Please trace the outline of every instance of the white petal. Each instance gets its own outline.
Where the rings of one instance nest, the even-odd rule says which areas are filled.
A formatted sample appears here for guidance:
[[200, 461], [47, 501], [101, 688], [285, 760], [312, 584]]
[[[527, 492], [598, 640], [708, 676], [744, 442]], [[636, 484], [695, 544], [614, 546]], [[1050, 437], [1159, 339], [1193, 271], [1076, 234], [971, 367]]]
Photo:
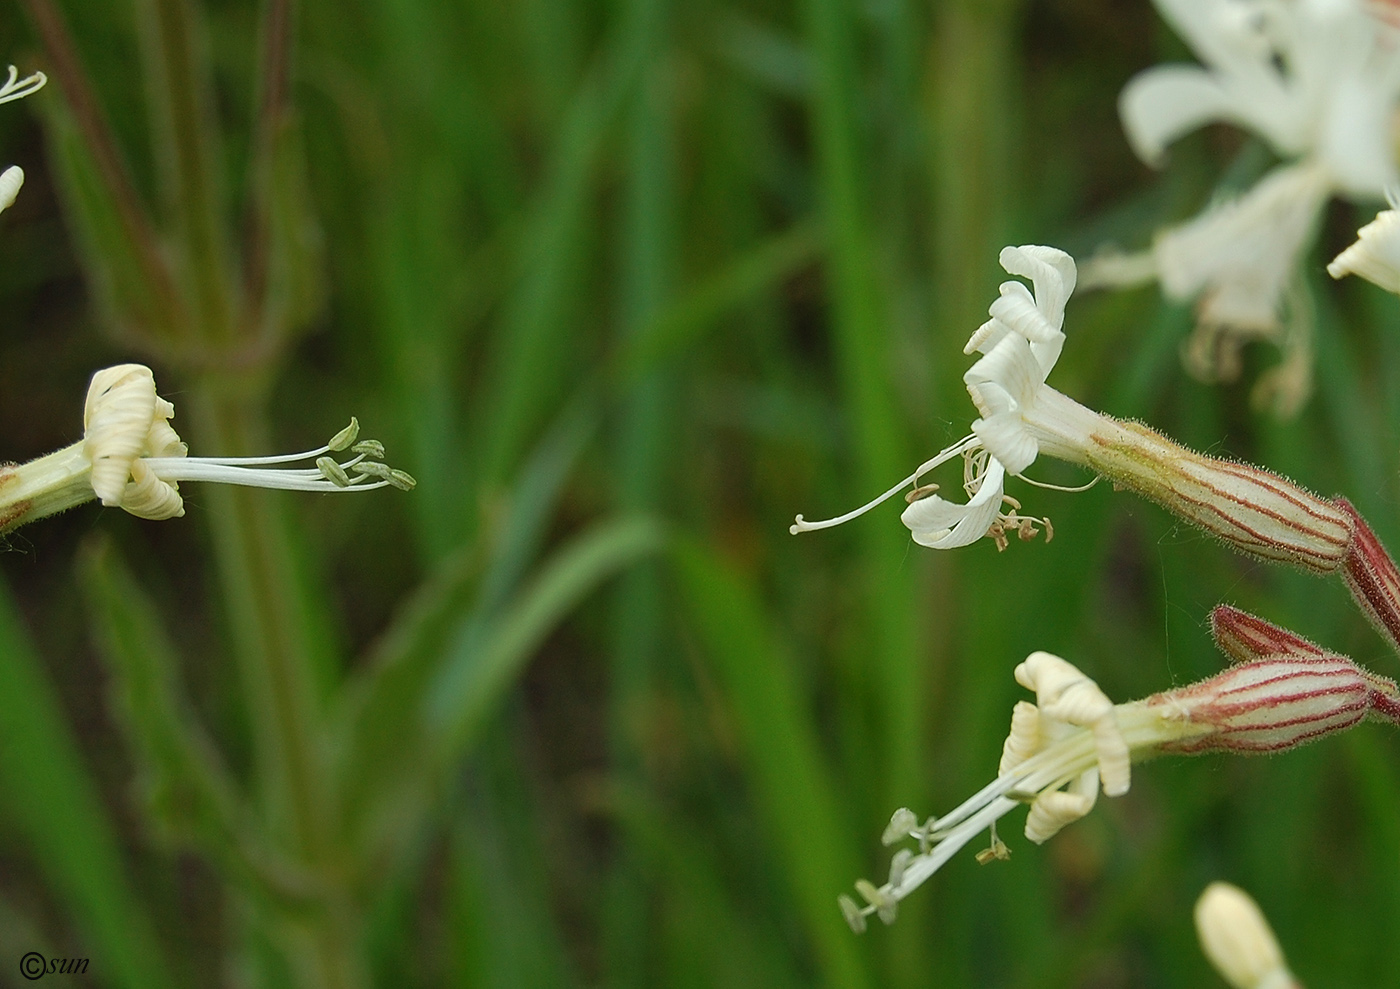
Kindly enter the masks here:
[[100, 501], [108, 507], [120, 507], [131, 473], [132, 463], [142, 455], [156, 412], [156, 389], [151, 370], [143, 365], [125, 364], [97, 371], [92, 377], [84, 410], [84, 453], [92, 463], [91, 484]]
[[1091, 769], [1075, 779], [1067, 791], [1052, 790], [1041, 793], [1033, 802], [1025, 826], [1025, 836], [1036, 844], [1042, 844], [1069, 824], [1087, 815], [1097, 802], [1098, 772]]
[[1206, 322], [1265, 330], [1277, 325], [1278, 301], [1330, 191], [1325, 171], [1313, 163], [1277, 167], [1242, 197], [1212, 207], [1193, 220], [1158, 235], [1153, 250], [1163, 291], [1178, 301], [1188, 301], [1207, 289], [1212, 294], [1203, 304], [1202, 319]]
[[1348, 195], [1379, 197], [1398, 180], [1394, 158], [1390, 120], [1395, 104], [1394, 94], [1379, 91], [1372, 81], [1355, 74], [1348, 74], [1335, 82], [1323, 118], [1322, 132], [1318, 136], [1318, 154], [1337, 187]]
[[934, 549], [950, 549], [968, 545], [983, 537], [997, 518], [1001, 507], [1004, 481], [1004, 468], [994, 457], [989, 463], [979, 489], [966, 505], [958, 505], [935, 495], [913, 502], [902, 514], [901, 519], [910, 530], [915, 542]]
[[1072, 257], [1060, 249], [1038, 245], [1023, 245], [1018, 247], [1006, 247], [1000, 253], [999, 262], [1008, 273], [1031, 279], [1034, 286], [1036, 304], [1056, 331], [1062, 328], [1064, 307], [1076, 285], [1076, 266]]
[[968, 356], [974, 352], [988, 353], [1011, 329], [1004, 323], [994, 318], [986, 321], [975, 331], [964, 346], [963, 353]]
[[964, 375], [964, 381], [970, 390], [986, 383], [995, 384], [1007, 393], [1018, 408], [1025, 408], [1033, 402], [1038, 391], [1044, 385], [1045, 375], [1028, 341], [1020, 335], [1008, 334], [984, 356], [971, 366]]
[[1341, 278], [1348, 274], [1356, 274], [1391, 292], [1400, 294], [1400, 213], [1393, 209], [1380, 212], [1373, 221], [1360, 229], [1357, 240], [1330, 263], [1327, 270], [1333, 278]]
[[1219, 81], [1200, 68], [1174, 65], [1154, 67], [1139, 74], [1128, 82], [1119, 97], [1119, 111], [1126, 135], [1135, 153], [1146, 163], [1155, 167], [1162, 165], [1165, 148], [1178, 138], [1209, 122], [1227, 120], [1239, 122], [1232, 98]]
[[1059, 326], [1051, 323], [1039, 307], [1030, 290], [1021, 282], [1007, 281], [1000, 286], [1000, 297], [991, 304], [989, 312], [993, 319], [1006, 325], [1010, 330], [1030, 340], [1048, 340], [1059, 331]]
[[1039, 452], [1038, 442], [1029, 432], [1020, 412], [1007, 412], [974, 421], [972, 428], [984, 448], [1009, 471], [1014, 474], [1021, 473], [1034, 462]]

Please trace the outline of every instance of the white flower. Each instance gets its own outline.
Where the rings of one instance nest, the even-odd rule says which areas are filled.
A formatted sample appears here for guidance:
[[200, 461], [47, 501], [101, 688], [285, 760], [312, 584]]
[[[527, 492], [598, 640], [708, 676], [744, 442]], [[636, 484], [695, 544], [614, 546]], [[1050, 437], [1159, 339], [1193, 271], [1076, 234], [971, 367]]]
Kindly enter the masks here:
[[[188, 458], [185, 445], [170, 424], [174, 406], [158, 396], [152, 372], [144, 365], [124, 364], [96, 372], [91, 381], [84, 410], [84, 440], [23, 465], [0, 465], [0, 532], [95, 499], [143, 518], [158, 520], [182, 516], [185, 508], [177, 486], [183, 481], [204, 481], [308, 492], [368, 491], [388, 486], [410, 491], [417, 483], [409, 474], [383, 464], [384, 448], [377, 440], [358, 440], [359, 425], [355, 419], [324, 446], [301, 453], [268, 457]], [[353, 456], [342, 462], [329, 455], [348, 450]], [[315, 464], [304, 468], [285, 466], [300, 462]]]
[[[1198, 333], [1188, 352], [1188, 363], [1201, 377], [1230, 377], [1238, 371], [1238, 348], [1250, 336], [1282, 341], [1289, 361], [1306, 365], [1307, 327], [1300, 322], [1285, 339], [1279, 313], [1284, 294], [1328, 197], [1377, 198], [1397, 179], [1393, 119], [1400, 91], [1400, 32], [1374, 14], [1364, 0], [1155, 0], [1161, 12], [1199, 57], [1203, 66], [1175, 65], [1150, 68], [1130, 81], [1120, 97], [1120, 111], [1130, 144], [1144, 161], [1158, 166], [1169, 143], [1209, 122], [1227, 122], [1259, 134], [1285, 162], [1244, 195], [1212, 205], [1196, 219], [1157, 235], [1146, 270], [1156, 275], [1168, 296], [1181, 302], [1200, 298]], [[1298, 406], [1309, 387], [1307, 368], [1287, 367], [1272, 384], [1280, 410]], [[1144, 267], [1109, 258], [1088, 272], [1088, 280], [1099, 285], [1130, 278]]]
[[1207, 887], [1198, 900], [1194, 912], [1195, 924], [1202, 949], [1215, 968], [1234, 989], [1298, 989], [1298, 984], [1288, 969], [1283, 954], [1265, 917], [1251, 897], [1238, 887], [1224, 882], [1214, 882]]
[[1357, 241], [1340, 253], [1328, 266], [1328, 272], [1335, 280], [1350, 274], [1356, 274], [1393, 293], [1400, 294], [1400, 211], [1400, 203], [1388, 193], [1391, 208], [1378, 213], [1374, 220], [1359, 230]]
[[799, 515], [789, 530], [794, 533], [836, 526], [869, 510], [918, 481], [922, 475], [956, 456], [964, 457], [966, 503], [951, 502], [934, 493], [936, 485], [915, 489], [901, 518], [918, 544], [945, 549], [963, 547], [989, 534], [1004, 548], [1006, 531], [1014, 530], [1024, 539], [1035, 537], [1038, 525], [1046, 525], [1047, 539], [1052, 530], [1044, 519], [1018, 515], [1020, 505], [1003, 493], [1005, 473], [1019, 474], [1035, 460], [1040, 444], [1024, 425], [1051, 391], [1044, 384], [1062, 349], [1064, 307], [1076, 284], [1075, 261], [1066, 253], [1054, 248], [1032, 245], [1004, 248], [999, 259], [1006, 272], [1032, 279], [1033, 291], [1017, 280], [1002, 283], [999, 297], [988, 310], [991, 318], [972, 335], [963, 352], [985, 354], [963, 377], [970, 394], [982, 417], [972, 424], [972, 433], [945, 449], [899, 484], [861, 508], [834, 519], [809, 524]]
[[1161, 13], [1195, 52], [1206, 67], [1176, 65], [1151, 68], [1131, 80], [1120, 97], [1120, 110], [1130, 143], [1144, 162], [1158, 164], [1167, 144], [1209, 122], [1230, 122], [1261, 135], [1284, 158], [1311, 158], [1325, 170], [1337, 190], [1352, 196], [1377, 196], [1397, 177], [1390, 144], [1392, 111], [1400, 94], [1400, 65], [1394, 28], [1375, 16], [1362, 0], [1154, 0]]
[[[41, 72], [36, 72], [22, 80], [18, 78], [18, 71], [13, 65], [8, 68], [8, 77], [5, 83], [0, 84], [0, 104], [19, 99], [32, 93], [43, 87], [46, 82], [46, 76]], [[24, 181], [24, 172], [17, 166], [11, 166], [0, 173], [0, 213], [12, 205]]]
[[[859, 932], [872, 912], [889, 924], [897, 914], [897, 905], [982, 831], [991, 831], [991, 848], [977, 857], [983, 862], [1010, 855], [995, 833], [995, 822], [1022, 803], [1030, 804], [1025, 836], [1039, 845], [1093, 808], [1100, 785], [1107, 796], [1118, 796], [1129, 791], [1131, 763], [1165, 753], [1191, 754], [1218, 751], [1252, 754], [1290, 749], [1370, 719], [1400, 724], [1400, 691], [1392, 681], [1372, 675], [1344, 657], [1291, 645], [1304, 641], [1259, 619], [1230, 610], [1218, 620], [1234, 634], [1228, 656], [1250, 656], [1208, 680], [1125, 704], [1113, 705], [1091, 679], [1059, 657], [1037, 651], [1015, 669], [1017, 682], [1036, 693], [1036, 703], [1017, 703], [996, 779], [951, 812], [920, 824], [911, 810], [897, 810], [881, 840], [888, 846], [912, 837], [919, 851], [902, 850], [893, 857], [889, 881], [879, 887], [863, 880], [855, 885], [867, 903], [863, 908], [846, 896], [839, 901], [847, 920]], [[1244, 642], [1290, 642], [1290, 652], [1254, 655]]]

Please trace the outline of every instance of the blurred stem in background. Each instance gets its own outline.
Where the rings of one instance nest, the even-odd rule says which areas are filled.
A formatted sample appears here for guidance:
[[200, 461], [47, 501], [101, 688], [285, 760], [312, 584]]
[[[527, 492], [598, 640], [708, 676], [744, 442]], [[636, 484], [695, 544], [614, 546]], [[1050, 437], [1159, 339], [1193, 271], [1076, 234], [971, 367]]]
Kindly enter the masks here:
[[[620, 14], [646, 53], [623, 113], [622, 136], [626, 164], [618, 240], [621, 245], [618, 330], [622, 349], [643, 337], [669, 299], [675, 279], [678, 182], [672, 47], [672, 16], [670, 0], [632, 0]], [[663, 605], [658, 564], [648, 564], [625, 575], [616, 593], [610, 691], [612, 786], [646, 790], [648, 737], [658, 731]], [[615, 449], [619, 508], [654, 513], [665, 509], [662, 495], [668, 483], [666, 451], [677, 442], [675, 375], [663, 364], [640, 376], [618, 400]], [[654, 984], [659, 975], [653, 959], [648, 871], [631, 842], [619, 843], [611, 868], [601, 932], [606, 968], [614, 985], [639, 987]]]
[[[1197, 205], [1221, 169], [1218, 135], [1179, 141], [1165, 186], [1133, 160], [1115, 116], [1118, 87], [1156, 55], [1151, 5], [1084, 3], [587, 0], [458, 3], [67, 4], [71, 37], [53, 0], [24, 0], [56, 84], [23, 105], [46, 108], [49, 162], [98, 321], [114, 345], [161, 365], [197, 454], [264, 450], [270, 434], [338, 426], [351, 411], [402, 447], [420, 486], [409, 496], [326, 502], [191, 489], [189, 519], [155, 528], [102, 516], [103, 539], [66, 554], [95, 524], [81, 509], [25, 532], [47, 552], [4, 559], [30, 627], [0, 598], [0, 821], [26, 840], [35, 869], [0, 882], [0, 913], [90, 950], [103, 984], [371, 985], [1207, 985], [1189, 926], [1191, 898], [1222, 874], [1260, 891], [1301, 973], [1333, 970], [1384, 983], [1396, 885], [1373, 866], [1398, 826], [1383, 768], [1393, 740], [1369, 736], [1239, 770], [1168, 766], [1054, 842], [984, 869], [953, 861], [894, 928], [852, 939], [834, 897], [880, 858], [871, 841], [895, 806], [941, 806], [979, 783], [1005, 732], [1013, 665], [1034, 648], [1070, 655], [1113, 696], [1144, 696], [1219, 669], [1202, 621], [1227, 598], [1369, 662], [1376, 645], [1350, 622], [1347, 598], [1292, 575], [1263, 574], [1129, 498], [1037, 492], [1057, 531], [1053, 545], [974, 546], [952, 559], [911, 547], [892, 507], [818, 539], [787, 535], [794, 511], [848, 504], [895, 481], [913, 457], [963, 434], [970, 417], [956, 348], [986, 316], [1006, 243], [1131, 244]], [[1288, 429], [1250, 419], [1238, 394], [1182, 382], [1174, 343], [1191, 317], [1145, 292], [1074, 299], [1057, 376], [1083, 401], [1352, 497], [1388, 537], [1398, 410], [1382, 403], [1399, 316], [1348, 285], [1336, 298], [1312, 286], [1319, 301], [1319, 407]], [[43, 165], [24, 160], [29, 182], [1, 231], [17, 255], [2, 273], [10, 311], [0, 415], [77, 427], [53, 380], [83, 381], [106, 346], [86, 332], [58, 225], [43, 223]], [[78, 676], [68, 562], [76, 554], [103, 676]], [[119, 756], [87, 706], [87, 680], [106, 681]], [[128, 758], [143, 802], [122, 801]]]

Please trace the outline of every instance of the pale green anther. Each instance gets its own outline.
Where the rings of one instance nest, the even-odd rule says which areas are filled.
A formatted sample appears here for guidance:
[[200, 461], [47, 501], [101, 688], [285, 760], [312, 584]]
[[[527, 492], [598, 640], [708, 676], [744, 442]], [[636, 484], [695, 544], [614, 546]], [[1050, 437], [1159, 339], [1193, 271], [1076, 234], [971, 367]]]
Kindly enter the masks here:
[[320, 456], [315, 462], [322, 475], [338, 487], [349, 487], [351, 482], [349, 476], [339, 463], [329, 456]]
[[358, 436], [360, 427], [357, 418], [352, 416], [350, 424], [333, 436], [327, 445], [328, 449], [333, 452], [341, 452], [355, 442]]
[[391, 485], [400, 490], [407, 491], [411, 490], [416, 487], [416, 479], [406, 472], [398, 469], [390, 469], [387, 479]]
[[385, 464], [372, 461], [366, 461], [353, 464], [350, 469], [361, 475], [369, 475], [393, 483], [390, 475], [391, 469]]
[[867, 926], [864, 913], [849, 896], [843, 894], [838, 897], [838, 904], [847, 923], [856, 934], [861, 934], [865, 932]]
[[855, 888], [875, 909], [877, 915], [884, 924], [889, 925], [895, 921], [897, 913], [897, 899], [893, 896], [883, 892], [867, 879], [856, 880]]
[[385, 458], [385, 448], [380, 441], [370, 439], [357, 442], [351, 449], [353, 453], [381, 460]]
[[916, 814], [908, 808], [900, 808], [893, 815], [882, 836], [882, 843], [886, 846], [894, 844], [910, 835], [918, 826], [918, 819]]
[[904, 848], [895, 853], [891, 862], [888, 882], [891, 887], [897, 889], [902, 885], [905, 871], [913, 857], [913, 853], [910, 849]]

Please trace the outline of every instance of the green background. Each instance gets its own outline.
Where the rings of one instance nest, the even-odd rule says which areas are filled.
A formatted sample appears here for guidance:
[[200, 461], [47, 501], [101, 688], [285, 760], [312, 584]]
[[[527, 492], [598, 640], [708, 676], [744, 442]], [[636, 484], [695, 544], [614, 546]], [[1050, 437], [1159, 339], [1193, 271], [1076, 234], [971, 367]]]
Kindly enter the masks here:
[[[81, 438], [81, 401], [92, 370], [131, 359], [151, 363], [193, 455], [315, 447], [354, 414], [420, 482], [413, 494], [248, 496], [187, 484], [185, 518], [156, 524], [90, 505], [8, 534], [0, 560], [0, 982], [12, 982], [24, 951], [91, 958], [86, 984], [108, 986], [1217, 986], [1196, 946], [1190, 908], [1208, 881], [1227, 878], [1256, 896], [1307, 986], [1387, 985], [1400, 926], [1400, 740], [1377, 725], [1272, 758], [1167, 758], [1135, 769], [1133, 789], [1038, 848], [1007, 818], [1011, 861], [979, 867], [965, 851], [903, 905], [896, 925], [851, 935], [835, 897], [889, 867], [878, 837], [894, 808], [947, 811], [993, 776], [1014, 700], [1013, 666], [1035, 648], [1063, 654], [1121, 702], [1201, 678], [1221, 667], [1205, 618], [1223, 600], [1290, 627], [1388, 676], [1400, 668], [1336, 583], [1248, 562], [1127, 493], [1007, 489], [1055, 525], [1055, 541], [934, 553], [911, 544], [893, 503], [835, 531], [789, 537], [793, 514], [822, 519], [866, 501], [968, 429], [962, 345], [995, 297], [1002, 245], [1045, 242], [1084, 258], [1106, 241], [1138, 249], [1159, 225], [1194, 215], [1218, 188], [1243, 189], [1272, 162], [1268, 148], [1221, 126], [1184, 138], [1158, 174], [1133, 159], [1116, 118], [1117, 92], [1141, 68], [1189, 55], [1145, 0], [784, 2], [301, 0], [295, 4], [97, 0], [60, 5], [131, 194], [114, 196], [35, 26], [48, 1], [0, 9], [0, 49], [23, 69], [51, 72], [44, 92], [0, 109], [0, 160], [24, 165], [28, 183], [0, 224], [0, 456], [20, 462]], [[1143, 420], [1202, 451], [1258, 461], [1325, 495], [1345, 493], [1392, 544], [1400, 535], [1400, 301], [1358, 281], [1332, 285], [1321, 268], [1376, 207], [1332, 203], [1301, 280], [1315, 315], [1316, 393], [1292, 422], [1252, 410], [1249, 387], [1278, 354], [1252, 345], [1241, 382], [1209, 387], [1186, 377], [1177, 354], [1192, 317], [1150, 288], [1072, 298], [1052, 385], [1096, 409]], [[1088, 480], [1062, 464], [1037, 462], [1032, 476], [1063, 485]], [[278, 60], [267, 16], [288, 16], [291, 58]], [[266, 110], [270, 67], [285, 66], [286, 98]], [[150, 288], [150, 271], [167, 271], [177, 305]], [[148, 218], [145, 241], [120, 220], [128, 206]]]

